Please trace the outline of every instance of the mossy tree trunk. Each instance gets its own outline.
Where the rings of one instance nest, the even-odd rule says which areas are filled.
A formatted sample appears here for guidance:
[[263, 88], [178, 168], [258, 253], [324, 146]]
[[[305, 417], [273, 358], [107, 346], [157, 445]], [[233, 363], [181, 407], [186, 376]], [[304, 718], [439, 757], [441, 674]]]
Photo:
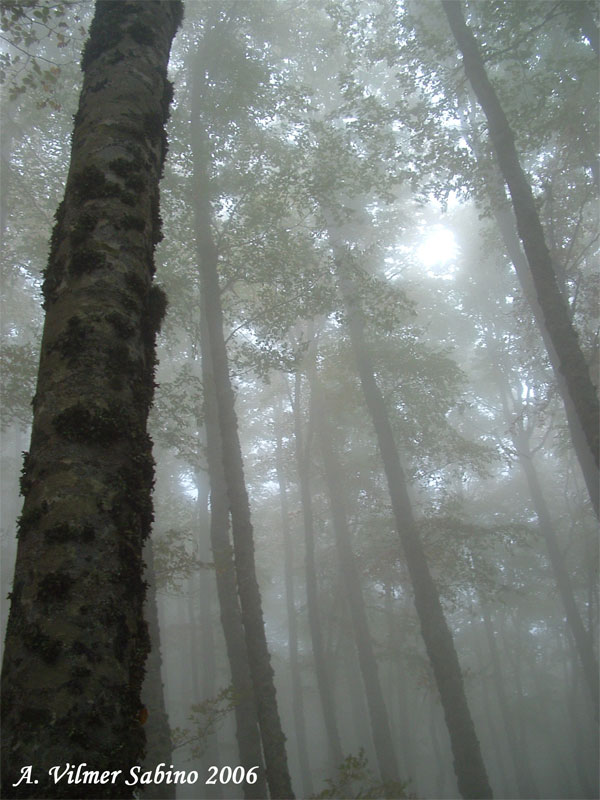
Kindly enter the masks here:
[[465, 73], [487, 118], [489, 133], [503, 178], [509, 188], [518, 229], [543, 317], [543, 321], [557, 357], [558, 369], [563, 375], [588, 446], [597, 469], [599, 464], [599, 408], [597, 392], [571, 320], [569, 310], [560, 290], [530, 184], [521, 166], [515, 144], [514, 134], [495, 91], [488, 77], [476, 39], [465, 23], [460, 0], [442, 0], [442, 4], [463, 59]]
[[[2, 677], [2, 765], [3, 797], [132, 797], [134, 788], [123, 785], [131, 767], [142, 762], [144, 747], [140, 694], [149, 642], [143, 614], [144, 594], [142, 548], [152, 523], [153, 460], [146, 422], [153, 391], [154, 338], [166, 306], [163, 292], [153, 285], [153, 247], [161, 239], [158, 185], [166, 150], [164, 128], [173, 89], [166, 76], [171, 42], [182, 15], [181, 2], [99, 2], [81, 62], [85, 77], [74, 128], [70, 169], [63, 201], [58, 208], [43, 289], [46, 307], [30, 451], [25, 460], [21, 485], [25, 500], [19, 524], [19, 541]], [[85, 764], [91, 769], [120, 771], [114, 783], [81, 785], [55, 782], [47, 771], [52, 765]], [[25, 765], [32, 765], [34, 783], [15, 786]]]

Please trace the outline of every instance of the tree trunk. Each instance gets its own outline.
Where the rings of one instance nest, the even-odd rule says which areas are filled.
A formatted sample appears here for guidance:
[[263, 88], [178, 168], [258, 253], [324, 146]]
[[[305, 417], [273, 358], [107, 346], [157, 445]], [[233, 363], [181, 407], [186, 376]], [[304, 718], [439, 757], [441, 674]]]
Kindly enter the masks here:
[[[141, 762], [144, 748], [140, 694], [149, 642], [143, 614], [144, 594], [142, 547], [151, 530], [153, 463], [146, 422], [153, 391], [154, 340], [166, 303], [162, 290], [152, 286], [154, 245], [161, 239], [158, 184], [166, 149], [164, 129], [172, 91], [166, 73], [171, 42], [182, 15], [181, 2], [108, 2], [99, 1], [81, 63], [85, 76], [73, 134], [70, 169], [63, 201], [58, 208], [43, 289], [46, 308], [30, 452], [25, 461], [21, 490], [25, 494], [3, 669], [2, 774], [4, 797], [82, 797], [81, 785], [54, 780], [47, 770], [54, 765], [89, 764], [91, 769], [120, 772], [113, 783], [86, 785], [86, 797], [133, 797], [134, 787], [123, 785], [131, 767]], [[32, 765], [32, 783], [13, 787], [25, 765]]]
[[597, 468], [599, 464], [598, 421], [600, 417], [597, 394], [566, 305], [559, 289], [530, 184], [521, 167], [515, 146], [513, 133], [494, 89], [489, 80], [475, 38], [466, 25], [461, 8], [461, 0], [442, 0], [442, 4], [458, 46], [462, 54], [465, 73], [487, 118], [490, 135], [502, 175], [510, 190], [518, 228], [547, 330], [558, 359], [559, 371], [563, 373], [569, 393]]
[[[147, 745], [143, 769], [153, 771], [162, 762], [168, 765], [172, 762], [172, 746], [170, 725], [165, 703], [164, 688], [162, 677], [162, 659], [160, 643], [160, 634], [156, 593], [152, 540], [148, 539], [145, 549], [147, 580], [146, 615], [151, 647], [148, 659], [145, 679], [142, 692], [142, 701], [147, 711], [146, 733]], [[144, 787], [143, 796], [145, 800], [174, 800], [176, 795], [176, 784], [154, 783]]]
[[492, 793], [466, 696], [463, 679], [451, 632], [446, 621], [435, 584], [431, 576], [414, 516], [404, 473], [384, 400], [376, 381], [370, 355], [364, 339], [364, 320], [356, 288], [345, 271], [343, 247], [334, 230], [333, 223], [329, 219], [329, 237], [335, 255], [338, 280], [346, 311], [348, 330], [365, 400], [374, 428], [387, 479], [396, 526], [403, 548], [407, 566], [415, 596], [415, 604], [427, 653], [431, 663], [439, 693], [450, 737], [459, 791], [464, 798], [491, 798]]
[[505, 685], [500, 664], [500, 659], [496, 639], [488, 609], [482, 604], [482, 613], [487, 641], [491, 659], [493, 681], [498, 697], [498, 701], [507, 744], [514, 769], [518, 788], [520, 796], [524, 798], [535, 798], [540, 796], [530, 769], [529, 760], [524, 755], [519, 747], [512, 718], [509, 709], [509, 704], [505, 689]]
[[335, 455], [329, 429], [328, 413], [315, 377], [313, 384], [313, 400], [317, 422], [317, 431], [319, 438], [333, 525], [343, 587], [350, 610], [354, 636], [369, 714], [376, 755], [382, 781], [398, 781], [397, 762], [392, 740], [387, 710], [382, 691], [361, 588], [361, 583], [352, 549], [341, 480], [341, 468]]
[[[192, 623], [190, 634], [190, 644], [198, 670], [194, 678], [196, 689], [194, 702], [203, 702], [215, 697], [218, 690], [225, 687], [217, 686], [217, 670], [211, 598], [214, 590], [213, 577], [207, 570], [200, 569], [189, 581], [190, 619]], [[209, 490], [206, 477], [200, 469], [195, 469], [195, 483], [197, 491], [196, 506], [197, 535], [199, 559], [204, 563], [209, 562], [211, 549], [209, 535], [210, 528], [208, 508]], [[202, 762], [205, 769], [204, 774], [208, 774], [208, 766], [221, 764], [218, 730], [209, 732], [202, 756]], [[204, 790], [207, 800], [223, 797], [223, 788], [219, 782], [205, 786]], [[197, 623], [194, 607], [198, 608], [199, 618]], [[198, 426], [201, 421], [197, 418]]]
[[222, 451], [211, 359], [205, 327], [204, 311], [202, 306], [201, 336], [202, 370], [204, 397], [204, 414], [206, 433], [206, 448], [210, 482], [210, 538], [216, 577], [221, 621], [225, 640], [235, 701], [236, 734], [240, 763], [247, 771], [257, 765], [258, 780], [253, 784], [243, 782], [244, 798], [266, 798], [267, 791], [256, 704], [249, 664], [236, 581], [234, 558], [229, 535], [229, 513], [226, 484], [223, 469]]
[[496, 368], [495, 373], [505, 416], [510, 427], [513, 443], [519, 457], [519, 464], [525, 475], [540, 527], [545, 540], [556, 584], [565, 612], [568, 625], [573, 637], [575, 648], [581, 663], [592, 702], [592, 711], [597, 722], [599, 717], [599, 676], [598, 665], [593, 649], [591, 634], [586, 629], [576, 603], [569, 574], [567, 570], [537, 473], [533, 463], [528, 436], [522, 426], [522, 417], [520, 413], [516, 422], [508, 400], [509, 389], [502, 373]]
[[284, 470], [282, 440], [281, 433], [278, 431], [276, 442], [276, 468], [281, 507], [283, 541], [284, 547], [284, 566], [286, 601], [288, 624], [288, 635], [290, 666], [292, 687], [292, 701], [297, 749], [302, 783], [303, 797], [309, 797], [313, 795], [313, 790], [307, 748], [305, 719], [304, 714], [302, 685], [298, 651], [298, 641], [297, 620], [294, 593], [293, 560], [293, 548], [292, 537], [290, 529], [287, 493], [287, 483]]
[[330, 760], [332, 768], [336, 768], [342, 763], [342, 751], [335, 711], [335, 696], [331, 682], [330, 673], [325, 654], [318, 599], [318, 591], [315, 552], [315, 535], [310, 484], [310, 452], [311, 436], [310, 425], [305, 441], [302, 432], [300, 409], [300, 397], [301, 375], [296, 372], [293, 410], [294, 414], [295, 448], [305, 539], [305, 569], [308, 619], [318, 690], [328, 742]]
[[[267, 781], [272, 798], [293, 798], [284, 737], [278, 710], [273, 671], [265, 633], [261, 596], [256, 576], [253, 528], [251, 522], [249, 500], [246, 488], [233, 389], [230, 380], [224, 332], [224, 324], [218, 273], [218, 256], [211, 229], [211, 209], [202, 133], [198, 129], [193, 139], [193, 156], [197, 195], [194, 211], [202, 297], [202, 308], [215, 392], [224, 473], [231, 519], [237, 583], [248, 658], [256, 702], [264, 756]], [[202, 125], [199, 90], [193, 93], [194, 113], [194, 126]]]
[[[515, 218], [505, 194], [503, 181], [496, 168], [492, 164], [487, 173], [485, 183], [496, 223], [507, 253], [513, 265], [524, 295], [530, 307], [544, 344], [555, 376], [557, 387], [564, 404], [571, 440], [577, 457], [596, 516], [600, 519], [600, 473], [587, 442], [581, 423], [570, 394], [565, 376], [560, 369], [560, 360], [545, 322], [543, 313], [534, 286], [530, 269], [522, 249], [515, 226]], [[482, 147], [474, 123], [468, 128], [465, 120], [463, 131], [478, 161], [483, 165]]]

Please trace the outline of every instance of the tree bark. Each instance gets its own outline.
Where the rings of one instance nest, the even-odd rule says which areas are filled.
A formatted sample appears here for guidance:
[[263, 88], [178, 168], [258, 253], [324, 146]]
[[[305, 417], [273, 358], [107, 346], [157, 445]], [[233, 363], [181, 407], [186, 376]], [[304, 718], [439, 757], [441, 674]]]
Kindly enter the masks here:
[[[153, 771], [158, 763], [172, 764], [172, 745], [170, 725], [165, 703], [164, 686], [162, 678], [162, 661], [153, 554], [152, 542], [149, 538], [144, 551], [146, 562], [147, 581], [146, 614], [151, 646], [142, 693], [142, 700], [147, 711], [146, 733], [147, 745], [143, 769]], [[153, 783], [144, 787], [143, 796], [145, 800], [175, 800], [176, 792], [175, 784]]]
[[519, 235], [522, 241], [545, 324], [559, 361], [559, 371], [563, 373], [569, 392], [597, 469], [599, 465], [599, 443], [598, 428], [600, 416], [596, 389], [592, 382], [588, 365], [584, 357], [567, 307], [559, 289], [530, 184], [520, 164], [514, 141], [514, 135], [494, 89], [488, 78], [475, 38], [465, 23], [460, 0], [442, 0], [442, 5], [462, 56], [465, 73], [487, 118], [490, 136], [503, 178], [509, 188], [515, 213]]
[[[98, 2], [81, 62], [85, 75], [73, 134], [70, 169], [63, 201], [58, 208], [43, 289], [46, 309], [30, 451], [25, 461], [21, 488], [25, 496], [3, 667], [2, 772], [3, 797], [82, 797], [81, 785], [55, 782], [47, 770], [54, 765], [89, 763], [91, 769], [120, 772], [114, 783], [86, 785], [87, 797], [133, 797], [134, 787], [123, 785], [131, 766], [141, 763], [144, 747], [140, 694], [149, 637], [143, 615], [144, 594], [142, 547], [151, 527], [153, 463], [146, 422], [153, 391], [154, 337], [167, 302], [161, 290], [152, 286], [154, 245], [161, 239], [158, 184], [166, 149], [164, 129], [173, 88], [165, 77], [171, 42], [182, 15], [181, 2]], [[18, 782], [23, 766], [32, 764], [34, 783]]]

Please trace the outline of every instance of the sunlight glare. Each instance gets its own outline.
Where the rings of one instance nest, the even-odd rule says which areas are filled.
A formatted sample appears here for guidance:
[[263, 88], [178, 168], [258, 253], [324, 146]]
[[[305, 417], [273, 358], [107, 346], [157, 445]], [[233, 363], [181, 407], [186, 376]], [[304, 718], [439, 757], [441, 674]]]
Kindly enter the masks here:
[[[441, 226], [435, 226], [431, 231], [421, 246], [417, 249], [417, 255], [422, 264], [430, 269], [435, 268], [434, 272], [439, 275], [446, 274], [446, 270], [440, 270], [439, 267], [445, 267], [455, 256], [457, 252], [457, 246], [455, 238], [451, 231]], [[448, 274], [453, 270], [447, 270]]]

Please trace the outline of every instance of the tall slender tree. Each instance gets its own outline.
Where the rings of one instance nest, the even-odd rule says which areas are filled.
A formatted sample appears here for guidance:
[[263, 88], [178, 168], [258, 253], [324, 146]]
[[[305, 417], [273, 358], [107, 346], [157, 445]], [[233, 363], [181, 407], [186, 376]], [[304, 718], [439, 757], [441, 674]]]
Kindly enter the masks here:
[[[273, 673], [264, 624], [261, 595], [256, 575], [253, 528], [239, 437], [234, 393], [229, 372], [218, 266], [218, 252], [212, 229], [213, 216], [208, 171], [209, 149], [205, 131], [210, 113], [198, 92], [194, 93], [197, 126], [193, 139], [194, 172], [196, 183], [195, 220], [202, 298], [203, 327], [210, 356], [217, 410], [224, 475], [230, 512], [237, 583], [249, 665], [257, 708], [268, 786], [272, 798], [292, 798], [293, 794], [287, 762], [285, 740], [278, 709]], [[205, 31], [200, 47], [209, 51], [226, 42], [226, 34], [232, 35], [232, 20], [216, 6], [208, 5], [204, 22]], [[200, 49], [195, 74], [206, 79], [207, 64]]]
[[346, 251], [344, 227], [336, 218], [331, 209], [325, 208], [325, 216], [345, 309], [349, 334], [364, 397], [375, 432], [389, 489], [397, 531], [400, 537], [415, 597], [415, 603], [423, 637], [441, 699], [454, 757], [454, 767], [461, 795], [466, 798], [492, 798], [492, 792], [466, 696], [463, 678], [451, 631], [445, 618], [437, 588], [432, 578], [416, 523], [403, 468], [384, 399], [375, 377], [374, 369], [364, 334], [365, 322], [360, 302], [359, 291], [350, 274], [351, 255]]
[[[144, 594], [142, 546], [151, 529], [153, 464], [146, 422], [153, 391], [154, 341], [166, 304], [163, 291], [153, 285], [153, 246], [161, 239], [158, 185], [166, 152], [165, 124], [173, 90], [166, 73], [171, 43], [182, 16], [181, 2], [98, 1], [82, 61], [84, 81], [73, 133], [70, 168], [63, 201], [58, 208], [43, 289], [46, 312], [37, 383], [30, 450], [25, 459], [21, 485], [25, 500], [19, 524], [19, 541], [2, 676], [2, 776], [4, 797], [82, 797], [81, 785], [56, 780], [48, 771], [53, 765], [92, 764], [94, 769], [116, 771], [115, 782], [86, 786], [87, 797], [133, 797], [134, 787], [123, 784], [131, 766], [141, 762], [144, 746], [140, 694], [149, 639], [143, 615]], [[32, 779], [19, 781], [23, 765], [32, 765]]]
[[465, 73], [487, 118], [489, 132], [503, 178], [509, 188], [518, 228], [547, 331], [557, 357], [560, 372], [564, 375], [569, 393], [597, 469], [599, 465], [599, 424], [600, 414], [596, 388], [592, 382], [589, 368], [582, 351], [566, 303], [558, 285], [553, 264], [530, 184], [520, 162], [512, 129], [496, 92], [488, 76], [476, 39], [465, 22], [461, 0], [442, 0], [442, 4], [457, 45], [462, 54]]

